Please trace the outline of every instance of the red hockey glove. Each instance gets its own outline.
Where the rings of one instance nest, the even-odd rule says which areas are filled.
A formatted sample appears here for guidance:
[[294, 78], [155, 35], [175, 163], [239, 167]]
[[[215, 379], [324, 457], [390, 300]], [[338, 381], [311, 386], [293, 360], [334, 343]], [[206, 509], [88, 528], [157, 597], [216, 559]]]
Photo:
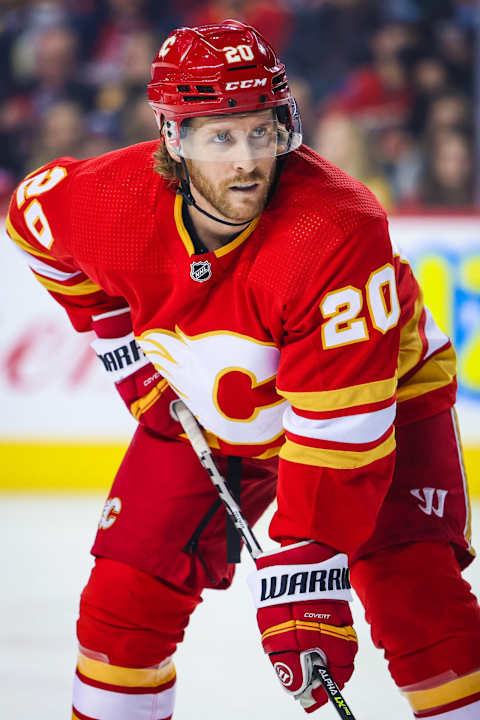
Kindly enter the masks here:
[[268, 655], [285, 690], [301, 703], [306, 712], [312, 712], [327, 702], [327, 696], [318, 679], [313, 679], [313, 667], [319, 665], [328, 666], [331, 675], [341, 689], [352, 674], [354, 658], [357, 651], [357, 640], [348, 602], [351, 598], [347, 559], [346, 554], [335, 554], [328, 548], [312, 541], [308, 541], [287, 546], [275, 552], [262, 554], [256, 561], [257, 569], [248, 579], [257, 609], [257, 620], [262, 636], [262, 646]]
[[98, 337], [91, 344], [114, 383], [120, 395], [135, 419], [153, 431], [165, 436], [175, 436], [182, 432], [182, 426], [172, 418], [169, 411], [170, 402], [178, 397], [147, 358], [136, 341], [133, 334], [129, 308], [124, 308], [92, 317], [92, 328]]

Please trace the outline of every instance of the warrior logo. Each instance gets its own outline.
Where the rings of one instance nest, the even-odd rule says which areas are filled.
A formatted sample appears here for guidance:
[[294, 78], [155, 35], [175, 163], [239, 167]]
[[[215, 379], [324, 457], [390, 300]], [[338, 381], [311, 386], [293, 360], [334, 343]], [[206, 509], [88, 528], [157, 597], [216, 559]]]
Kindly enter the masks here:
[[347, 567], [332, 567], [328, 569], [315, 569], [308, 571], [290, 573], [285, 573], [276, 576], [272, 575], [268, 578], [261, 578], [261, 594], [260, 599], [262, 603], [266, 600], [275, 598], [279, 598], [286, 595], [299, 597], [308, 593], [349, 590], [351, 587], [349, 580], [349, 571]]
[[[428, 487], [413, 489], [409, 491], [416, 499], [420, 500], [419, 509], [427, 515], [432, 515], [432, 511], [438, 517], [442, 518], [444, 514], [445, 501], [448, 491], [443, 489]], [[437, 507], [434, 506], [434, 502], [435, 498], [437, 502]]]
[[285, 664], [280, 662], [274, 663], [274, 668], [278, 676], [280, 681], [285, 687], [289, 687], [293, 681], [293, 674], [291, 668]]
[[211, 267], [211, 263], [208, 261], [197, 261], [191, 263], [190, 270], [190, 277], [194, 280], [198, 282], [204, 282], [210, 279], [212, 274]]

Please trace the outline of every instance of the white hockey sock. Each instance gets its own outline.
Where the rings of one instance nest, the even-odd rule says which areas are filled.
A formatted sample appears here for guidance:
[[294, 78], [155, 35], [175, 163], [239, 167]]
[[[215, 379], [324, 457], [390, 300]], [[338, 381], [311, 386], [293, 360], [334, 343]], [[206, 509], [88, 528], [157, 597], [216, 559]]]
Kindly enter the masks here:
[[147, 720], [170, 720], [174, 706], [176, 673], [171, 659], [154, 668], [131, 668], [115, 666], [79, 653], [77, 668], [74, 682], [72, 720]]

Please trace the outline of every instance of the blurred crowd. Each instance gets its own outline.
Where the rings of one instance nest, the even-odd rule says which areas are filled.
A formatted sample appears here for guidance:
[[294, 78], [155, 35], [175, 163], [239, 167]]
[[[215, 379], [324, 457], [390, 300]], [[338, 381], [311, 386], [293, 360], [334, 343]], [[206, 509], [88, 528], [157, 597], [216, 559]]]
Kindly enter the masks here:
[[58, 156], [91, 157], [128, 144], [156, 138], [158, 133], [145, 95], [151, 62], [166, 35], [175, 27], [222, 21], [227, 18], [239, 18], [259, 28], [279, 52], [287, 67], [290, 84], [302, 112], [305, 142], [370, 187], [389, 210], [426, 206], [434, 208], [468, 208], [475, 204], [475, 186], [474, 89], [476, 0], [1, 0], [0, 19], [0, 212], [16, 182], [30, 171]]

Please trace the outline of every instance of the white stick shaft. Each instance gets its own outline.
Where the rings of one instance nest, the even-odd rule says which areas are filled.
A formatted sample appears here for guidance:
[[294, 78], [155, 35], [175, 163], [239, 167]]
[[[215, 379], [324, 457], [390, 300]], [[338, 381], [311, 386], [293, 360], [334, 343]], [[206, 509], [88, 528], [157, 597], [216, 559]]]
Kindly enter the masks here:
[[230, 492], [225, 480], [219, 471], [214, 460], [212, 453], [195, 418], [191, 412], [181, 400], [176, 400], [171, 404], [172, 411], [181, 424], [190, 441], [190, 442], [202, 465], [208, 472], [213, 483], [216, 488], [220, 498], [246, 546], [251, 556], [255, 559], [261, 554], [262, 549], [235, 499]]

